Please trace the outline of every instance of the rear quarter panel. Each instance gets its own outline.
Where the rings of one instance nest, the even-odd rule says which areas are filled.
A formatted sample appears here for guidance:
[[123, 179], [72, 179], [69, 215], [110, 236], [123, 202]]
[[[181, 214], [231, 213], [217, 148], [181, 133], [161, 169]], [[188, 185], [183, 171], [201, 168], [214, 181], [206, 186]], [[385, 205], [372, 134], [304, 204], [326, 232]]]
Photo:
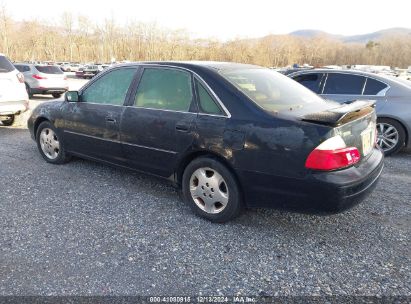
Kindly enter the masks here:
[[405, 97], [399, 97], [391, 96], [387, 97], [387, 101], [379, 103], [380, 105], [377, 104], [377, 113], [378, 117], [390, 118], [399, 121], [403, 125], [406, 131], [407, 141], [407, 146], [411, 148], [411, 95], [409, 98]]

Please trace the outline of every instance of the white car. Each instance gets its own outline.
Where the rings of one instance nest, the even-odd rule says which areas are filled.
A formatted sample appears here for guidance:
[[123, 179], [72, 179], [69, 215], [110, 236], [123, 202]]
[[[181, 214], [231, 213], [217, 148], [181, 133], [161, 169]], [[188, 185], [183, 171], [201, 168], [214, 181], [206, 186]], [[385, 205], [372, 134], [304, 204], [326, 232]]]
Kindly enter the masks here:
[[6, 56], [0, 53], [0, 120], [2, 124], [8, 126], [13, 124], [16, 115], [18, 115], [24, 112], [28, 109], [28, 96], [24, 81], [24, 77], [13, 65], [7, 58]]

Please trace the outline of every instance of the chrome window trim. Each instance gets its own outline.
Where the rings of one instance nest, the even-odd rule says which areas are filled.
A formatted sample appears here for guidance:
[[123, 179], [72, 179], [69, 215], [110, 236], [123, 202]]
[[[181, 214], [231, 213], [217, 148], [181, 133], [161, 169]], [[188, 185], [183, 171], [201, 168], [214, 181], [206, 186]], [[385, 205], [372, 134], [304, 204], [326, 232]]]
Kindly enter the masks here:
[[181, 113], [197, 115], [197, 113], [196, 112], [182, 111], [166, 109], [162, 109], [152, 108], [137, 106], [133, 105], [129, 105], [125, 107], [129, 107], [139, 109], [151, 110], [160, 111], [170, 112]]
[[101, 103], [89, 102], [78, 101], [76, 102], [68, 102], [71, 104], [84, 104], [99, 105], [103, 105], [117, 107], [125, 107], [125, 105], [124, 104], [120, 105], [116, 105], [112, 104]]
[[111, 67], [103, 72], [96, 75], [94, 79], [81, 88], [78, 92], [82, 94], [89, 87], [100, 78], [106, 74], [114, 70], [124, 68], [135, 68], [135, 69], [153, 66], [154, 67], [166, 67], [176, 69], [180, 69], [192, 74], [201, 82], [212, 95], [225, 113], [225, 115], [210, 114], [197, 112], [198, 113], [192, 112], [178, 111], [166, 109], [160, 109], [140, 107], [133, 105], [116, 105], [99, 103], [83, 102], [89, 104], [106, 105], [132, 107], [136, 108], [153, 110], [162, 111], [176, 112], [183, 113], [188, 113], [218, 117], [231, 118], [231, 114], [219, 97], [203, 78], [195, 72], [187, 68], [168, 64], [167, 65], [159, 64], [154, 64], [141, 62], [134, 65], [119, 65]]
[[[362, 95], [361, 93], [361, 96], [370, 97], [374, 96], [385, 97], [389, 89], [391, 89], [391, 86], [385, 81], [375, 77], [376, 76], [372, 75], [357, 73], [356, 71], [352, 72], [348, 71], [323, 71], [319, 72], [319, 71], [310, 70], [310, 71], [295, 72], [295, 73], [290, 74], [290, 78], [295, 79], [293, 78], [300, 75], [304, 75], [314, 73], [320, 73], [327, 74], [324, 84], [322, 88], [322, 92], [318, 94], [321, 95], [334, 95], [339, 96], [341, 95], [358, 96], [358, 94], [325, 94], [323, 93], [328, 79], [328, 75], [331, 74], [343, 74], [361, 76], [366, 78], [366, 82], [364, 83], [366, 84], [368, 78], [370, 78], [385, 84], [387, 87], [379, 92], [379, 94], [371, 95]], [[364, 87], [362, 93], [363, 93], [365, 89], [365, 84]]]

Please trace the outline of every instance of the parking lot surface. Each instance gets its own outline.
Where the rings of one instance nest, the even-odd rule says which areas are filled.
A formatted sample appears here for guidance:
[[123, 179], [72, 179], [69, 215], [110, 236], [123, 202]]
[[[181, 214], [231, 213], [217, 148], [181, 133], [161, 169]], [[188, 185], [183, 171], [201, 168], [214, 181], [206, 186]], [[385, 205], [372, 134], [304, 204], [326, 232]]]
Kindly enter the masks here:
[[0, 127], [0, 227], [0, 295], [145, 295], [232, 295], [236, 294], [253, 295], [411, 295], [410, 247], [411, 153], [407, 151], [388, 158], [379, 185], [369, 198], [359, 206], [342, 214], [323, 217], [268, 210], [250, 210], [234, 221], [223, 225], [210, 223], [193, 215], [189, 208], [181, 200], [177, 191], [161, 180], [141, 174], [78, 159], [61, 166], [48, 164], [42, 159], [27, 130]]

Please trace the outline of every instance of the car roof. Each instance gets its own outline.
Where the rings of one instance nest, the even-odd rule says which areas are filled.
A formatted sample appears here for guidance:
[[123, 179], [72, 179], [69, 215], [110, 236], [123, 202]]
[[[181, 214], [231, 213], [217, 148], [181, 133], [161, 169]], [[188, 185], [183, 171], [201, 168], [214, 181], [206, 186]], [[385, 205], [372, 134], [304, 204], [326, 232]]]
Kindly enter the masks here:
[[191, 68], [197, 68], [202, 67], [211, 70], [215, 70], [219, 71], [226, 70], [240, 69], [249, 68], [264, 68], [256, 65], [237, 63], [229, 62], [207, 61], [144, 61], [140, 62], [135, 62], [120, 64], [116, 66], [121, 66], [146, 65], [155, 65], [170, 66], [181, 67], [190, 69]]

